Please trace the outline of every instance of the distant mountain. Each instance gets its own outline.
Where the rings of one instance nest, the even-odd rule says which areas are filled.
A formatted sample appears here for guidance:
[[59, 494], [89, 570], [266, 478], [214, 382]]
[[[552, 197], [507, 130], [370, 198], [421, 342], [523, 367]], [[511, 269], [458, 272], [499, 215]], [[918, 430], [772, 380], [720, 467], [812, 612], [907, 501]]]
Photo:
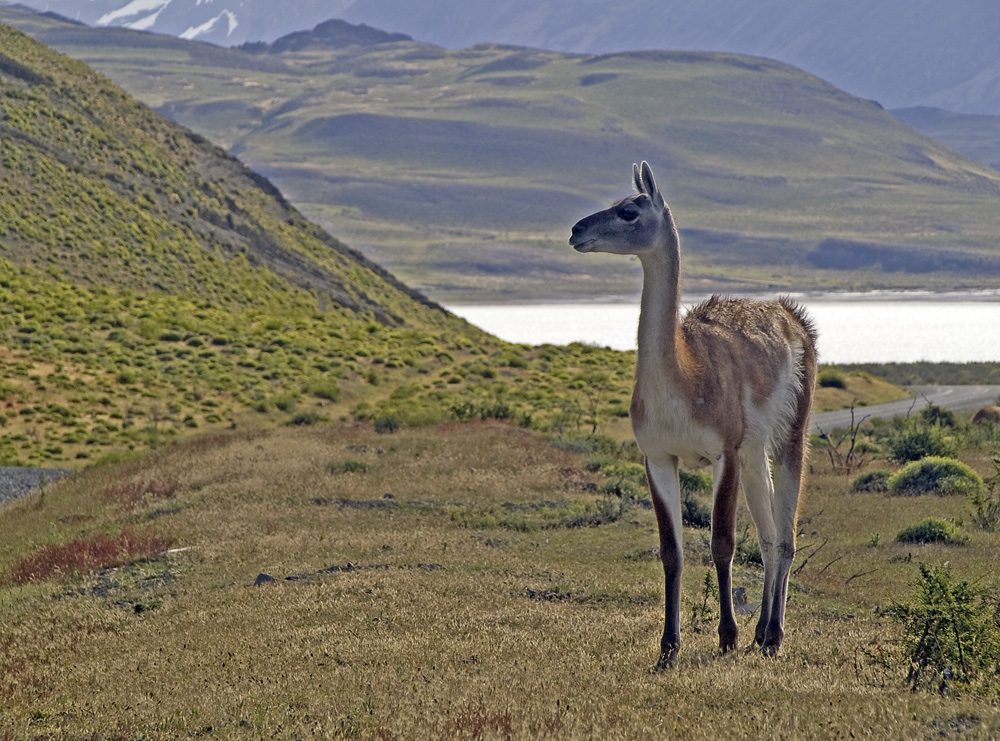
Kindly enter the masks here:
[[621, 0], [610, 5], [604, 0], [296, 0], [287, 3], [259, 0], [21, 0], [25, 5], [54, 12], [93, 25], [117, 25], [228, 45], [273, 40], [292, 31], [302, 31], [332, 17], [397, 32], [455, 50], [482, 43], [514, 44], [549, 50], [595, 54], [647, 49], [678, 49], [731, 52], [771, 57], [800, 67], [859, 97], [873, 99], [888, 107], [932, 106], [958, 112], [1000, 115], [1000, 58], [996, 53], [996, 39], [1000, 37], [1000, 6], [993, 0], [965, 0], [945, 6], [937, 0], [760, 0], [750, 3], [740, 0], [658, 0]]
[[149, 31], [227, 46], [257, 41], [270, 41], [292, 32], [310, 28], [323, 21], [338, 16], [353, 0], [294, 0], [290, 2], [276, 2], [272, 0], [20, 0], [20, 4], [38, 10], [56, 13], [67, 18], [98, 27], [117, 27]]
[[996, 41], [1000, 36], [1000, 6], [993, 0], [970, 0], [944, 5], [937, 0], [755, 0], [657, 0], [621, 0], [611, 4], [602, 0], [460, 0], [355, 0], [342, 14], [343, 19], [403, 32], [425, 41], [456, 49], [484, 42], [515, 44], [560, 51], [596, 54], [645, 49], [679, 49], [731, 52], [769, 57], [795, 65], [859, 97], [877, 100], [887, 107], [929, 105], [962, 112], [1000, 114], [1000, 63]]
[[413, 41], [411, 37], [404, 34], [387, 32], [369, 27], [363, 24], [356, 25], [337, 19], [332, 19], [319, 24], [311, 30], [294, 32], [281, 37], [273, 43], [254, 42], [241, 45], [237, 49], [256, 54], [281, 54], [287, 52], [298, 52], [310, 49], [339, 49], [354, 46], [368, 47], [380, 44]]
[[406, 35], [455, 50], [481, 43], [514, 44], [555, 51], [596, 54], [648, 49], [677, 49], [730, 52], [770, 57], [800, 67], [859, 97], [877, 100], [886, 107], [932, 106], [957, 112], [1000, 115], [1000, 58], [996, 53], [996, 39], [1000, 37], [1000, 6], [993, 0], [965, 0], [945, 6], [937, 0], [760, 0], [750, 3], [740, 0], [658, 0], [621, 0], [610, 5], [604, 0], [297, 0], [284, 3], [262, 0], [23, 0], [23, 5], [54, 12], [91, 25], [129, 27], [230, 46], [250, 42], [270, 42], [288, 33], [309, 29], [333, 17]]

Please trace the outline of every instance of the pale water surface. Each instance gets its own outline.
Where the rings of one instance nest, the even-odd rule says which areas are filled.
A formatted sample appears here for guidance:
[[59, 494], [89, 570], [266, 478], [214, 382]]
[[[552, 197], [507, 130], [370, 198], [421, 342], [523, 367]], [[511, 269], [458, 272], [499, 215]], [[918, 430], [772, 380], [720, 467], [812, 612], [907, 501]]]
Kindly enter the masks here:
[[[806, 307], [819, 330], [819, 348], [821, 363], [944, 361], [959, 362], [1000, 361], [1000, 291], [969, 293], [933, 294], [920, 292], [890, 293], [796, 295], [792, 297]], [[449, 305], [447, 309], [506, 341], [536, 345], [581, 342], [623, 350], [635, 349], [639, 309], [637, 302], [596, 302], [588, 303], [549, 303], [537, 304]], [[692, 297], [685, 307], [704, 297]]]

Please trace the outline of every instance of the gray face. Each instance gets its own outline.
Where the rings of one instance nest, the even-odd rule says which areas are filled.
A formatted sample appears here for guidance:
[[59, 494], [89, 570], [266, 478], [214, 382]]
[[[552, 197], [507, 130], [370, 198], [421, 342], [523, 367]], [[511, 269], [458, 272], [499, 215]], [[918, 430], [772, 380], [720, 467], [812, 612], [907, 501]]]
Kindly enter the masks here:
[[578, 252], [607, 252], [617, 254], [639, 254], [653, 247], [663, 223], [663, 212], [654, 206], [653, 201], [646, 193], [640, 193], [617, 202], [609, 208], [586, 217], [573, 226], [569, 242]]

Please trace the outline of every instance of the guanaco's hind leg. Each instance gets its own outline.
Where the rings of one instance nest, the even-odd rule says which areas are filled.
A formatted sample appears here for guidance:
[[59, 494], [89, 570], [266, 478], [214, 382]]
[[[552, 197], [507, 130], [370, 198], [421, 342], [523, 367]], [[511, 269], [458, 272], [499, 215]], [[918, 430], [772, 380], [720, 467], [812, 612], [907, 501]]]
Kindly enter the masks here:
[[774, 490], [773, 507], [776, 535], [773, 558], [774, 568], [774, 578], [768, 580], [771, 591], [764, 596], [769, 601], [766, 609], [762, 602], [762, 621], [764, 615], [763, 611], [768, 608], [768, 618], [763, 628], [763, 637], [759, 642], [764, 653], [770, 655], [777, 654], [784, 636], [783, 628], [789, 576], [795, 553], [796, 541], [797, 510], [801, 484], [801, 465], [790, 465], [787, 461], [774, 463]]
[[764, 586], [759, 617], [755, 631], [755, 644], [760, 645], [764, 644], [766, 629], [769, 622], [774, 599], [776, 575], [778, 571], [775, 545], [777, 538], [777, 530], [774, 511], [774, 493], [769, 462], [765, 450], [761, 447], [741, 451], [742, 486], [748, 507], [757, 532], [764, 569]]
[[[770, 590], [765, 593], [766, 605], [762, 603], [762, 617], [763, 632], [758, 625], [758, 639], [764, 653], [770, 655], [778, 654], [784, 635], [783, 629], [790, 571], [795, 553], [798, 509], [808, 443], [808, 420], [816, 374], [815, 353], [810, 350], [803, 359], [803, 376], [795, 416], [784, 440], [773, 452], [773, 483], [772, 510], [775, 529], [774, 553], [772, 557], [774, 578], [767, 580]], [[766, 623], [763, 623], [764, 610], [768, 610]]]
[[732, 599], [732, 562], [735, 551], [735, 521], [736, 503], [740, 479], [740, 467], [737, 452], [733, 450], [726, 453], [716, 462], [714, 476], [714, 502], [712, 522], [711, 552], [717, 575], [720, 603], [719, 643], [722, 653], [737, 648], [738, 628], [735, 618]]
[[676, 457], [657, 463], [646, 460], [647, 477], [658, 524], [660, 547], [660, 557], [663, 564], [665, 577], [665, 605], [664, 626], [659, 655], [655, 668], [658, 672], [674, 665], [680, 645], [680, 597], [683, 556], [681, 536], [681, 520], [679, 474]]

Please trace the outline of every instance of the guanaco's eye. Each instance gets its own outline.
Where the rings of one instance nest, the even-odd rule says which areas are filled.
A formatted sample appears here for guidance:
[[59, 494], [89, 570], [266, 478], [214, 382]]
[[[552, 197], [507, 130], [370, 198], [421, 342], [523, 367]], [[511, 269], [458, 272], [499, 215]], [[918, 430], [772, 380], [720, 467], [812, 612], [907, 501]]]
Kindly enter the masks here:
[[638, 218], [639, 212], [635, 207], [630, 204], [621, 208], [618, 214], [619, 218], [627, 222], [631, 222]]

